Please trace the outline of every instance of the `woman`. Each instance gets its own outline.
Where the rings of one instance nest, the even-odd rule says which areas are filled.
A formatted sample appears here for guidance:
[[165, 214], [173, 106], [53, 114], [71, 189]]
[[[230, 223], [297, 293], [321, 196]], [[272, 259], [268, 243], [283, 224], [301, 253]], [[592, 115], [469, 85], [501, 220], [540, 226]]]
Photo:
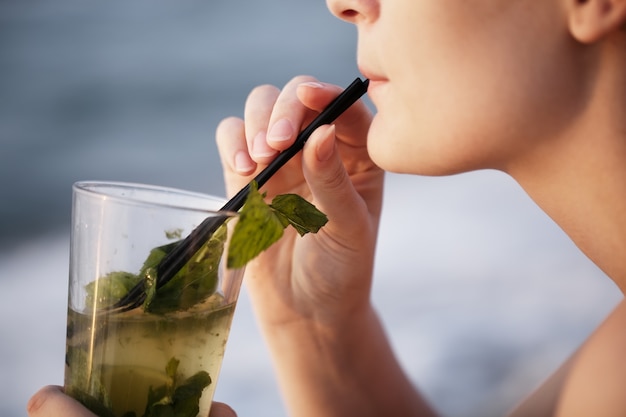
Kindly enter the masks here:
[[[354, 106], [331, 126], [322, 126], [311, 136], [301, 156], [284, 167], [264, 188], [270, 196], [291, 191], [303, 195], [329, 216], [329, 223], [317, 234], [299, 238], [290, 233], [249, 265], [246, 280], [255, 310], [274, 360], [278, 379], [291, 416], [436, 415], [400, 368], [370, 301], [373, 260], [382, 194], [383, 170], [424, 175], [444, 175], [486, 168], [501, 170], [516, 179], [529, 195], [623, 291], [626, 284], [626, 174], [626, 0], [328, 0], [329, 9], [338, 17], [356, 25], [359, 33], [358, 62], [362, 74], [371, 80], [369, 94], [378, 111], [373, 117], [361, 102]], [[253, 175], [293, 141], [298, 130], [337, 94], [340, 88], [299, 76], [280, 90], [266, 85], [254, 89], [246, 102], [245, 120], [225, 119], [218, 128], [217, 137], [228, 190], [232, 194], [250, 180]], [[626, 366], [622, 354], [626, 349], [626, 304], [622, 301], [581, 347], [544, 385], [510, 413], [514, 416], [626, 416]], [[45, 399], [70, 400], [49, 387], [34, 397], [31, 417], [62, 415], [59, 407]], [[82, 409], [64, 416], [87, 416]]]

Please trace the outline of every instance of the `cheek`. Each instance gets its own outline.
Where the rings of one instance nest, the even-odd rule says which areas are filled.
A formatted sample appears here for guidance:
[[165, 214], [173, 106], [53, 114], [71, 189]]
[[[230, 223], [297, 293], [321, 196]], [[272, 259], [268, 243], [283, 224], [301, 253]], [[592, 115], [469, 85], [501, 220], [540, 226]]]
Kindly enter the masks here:
[[427, 175], [444, 175], [484, 168], [504, 169], [509, 164], [544, 141], [557, 137], [577, 114], [577, 103], [582, 102], [574, 94], [580, 81], [575, 69], [580, 65], [554, 53], [558, 48], [519, 47], [511, 49], [497, 45], [473, 52], [472, 56], [460, 61], [431, 61], [429, 66], [413, 66], [413, 71], [393, 74], [391, 87], [377, 103], [378, 112], [372, 126], [368, 142], [372, 159], [383, 168], [391, 171]]
[[[420, 26], [420, 32], [413, 33], [415, 25], [406, 23], [404, 29], [408, 34], [403, 39], [418, 39], [409, 43], [398, 40], [390, 43], [390, 38], [382, 44], [394, 46], [379, 49], [389, 81], [388, 87], [377, 91], [372, 97], [378, 110], [370, 131], [368, 145], [371, 157], [379, 166], [389, 171], [427, 175], [444, 175], [471, 167], [472, 159], [481, 155], [465, 152], [474, 148], [473, 138], [484, 132], [484, 127], [476, 124], [482, 119], [494, 120], [487, 114], [477, 114], [477, 102], [485, 98], [486, 91], [478, 87], [488, 82], [490, 77], [483, 64], [477, 65], [471, 63], [481, 62], [474, 53], [470, 57], [466, 47], [458, 43], [458, 38], [448, 33], [442, 33], [442, 28], [451, 25]], [[498, 102], [498, 98], [491, 97], [491, 101]], [[432, 39], [438, 39], [435, 45]]]
[[[578, 64], [559, 54], [566, 49], [563, 25], [549, 1], [532, 3], [537, 10], [525, 10], [529, 2], [509, 0], [505, 4], [484, 0], [472, 2], [458, 2], [456, 9], [442, 6], [445, 2], [422, 2], [415, 0], [413, 13], [408, 13], [393, 1], [388, 3], [381, 33], [384, 42], [376, 43], [377, 55], [391, 81], [388, 90], [376, 100], [378, 112], [371, 129], [368, 144], [372, 159], [386, 170], [424, 174], [446, 174], [481, 168], [500, 168], [539, 142], [555, 135], [569, 123], [576, 113], [576, 98], [571, 95], [579, 81], [575, 73]], [[482, 14], [475, 11], [481, 4], [485, 9]], [[497, 17], [485, 20], [480, 17], [491, 14]]]

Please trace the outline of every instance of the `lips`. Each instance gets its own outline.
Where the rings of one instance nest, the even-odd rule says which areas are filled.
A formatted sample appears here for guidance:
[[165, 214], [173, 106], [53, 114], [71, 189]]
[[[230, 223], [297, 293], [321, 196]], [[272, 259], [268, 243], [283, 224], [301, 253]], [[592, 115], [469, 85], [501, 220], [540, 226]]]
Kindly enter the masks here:
[[373, 71], [368, 69], [367, 67], [359, 65], [359, 69], [360, 71], [363, 76], [370, 80], [370, 82], [378, 82], [387, 81], [386, 77], [383, 76]]
[[374, 103], [376, 105], [377, 98], [381, 95], [384, 88], [388, 83], [389, 80], [385, 77], [363, 65], [359, 65], [359, 69], [362, 75], [369, 80], [368, 94]]
[[380, 102], [381, 104], [382, 97], [389, 83], [387, 79], [377, 78], [369, 78], [368, 76], [369, 81], [369, 85], [367, 93], [370, 98], [378, 109]]

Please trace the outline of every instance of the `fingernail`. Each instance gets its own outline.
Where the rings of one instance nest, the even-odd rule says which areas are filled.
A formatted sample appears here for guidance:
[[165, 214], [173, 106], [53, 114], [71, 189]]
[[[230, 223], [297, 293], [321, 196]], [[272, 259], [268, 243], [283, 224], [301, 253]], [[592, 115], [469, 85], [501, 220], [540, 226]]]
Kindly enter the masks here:
[[331, 125], [328, 129], [326, 133], [327, 137], [319, 142], [316, 150], [316, 154], [317, 158], [320, 162], [324, 162], [330, 159], [334, 151], [335, 143], [334, 139], [328, 139], [328, 136], [334, 137], [335, 133], [335, 125]]
[[316, 82], [304, 82], [298, 85], [301, 86], [312, 88], [321, 89], [319, 88], [324, 88], [324, 85], [320, 83]]
[[259, 157], [261, 158], [270, 156], [274, 155], [276, 151], [268, 146], [266, 139], [266, 135], [265, 132], [260, 132], [254, 137], [253, 141], [252, 152], [255, 157]]
[[276, 142], [286, 141], [292, 138], [294, 131], [292, 124], [286, 119], [280, 119], [273, 125], [269, 132], [268, 136], [268, 140]]
[[238, 173], [246, 174], [252, 171], [255, 167], [254, 162], [250, 158], [248, 154], [244, 151], [238, 151], [235, 155], [234, 161], [234, 165], [235, 169]]

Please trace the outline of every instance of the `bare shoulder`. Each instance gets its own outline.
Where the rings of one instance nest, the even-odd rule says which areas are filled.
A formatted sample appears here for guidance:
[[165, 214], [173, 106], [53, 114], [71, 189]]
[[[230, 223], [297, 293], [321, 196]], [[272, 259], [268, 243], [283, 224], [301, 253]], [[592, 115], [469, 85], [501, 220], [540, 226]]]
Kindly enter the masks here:
[[607, 318], [592, 334], [572, 357], [571, 357], [533, 393], [520, 404], [510, 413], [508, 417], [619, 417], [626, 416], [626, 326], [626, 301], [622, 300]]
[[601, 417], [626, 416], [626, 301], [622, 300], [614, 310], [587, 340], [572, 359], [570, 368], [564, 380], [557, 408], [557, 416], [596, 416]]

